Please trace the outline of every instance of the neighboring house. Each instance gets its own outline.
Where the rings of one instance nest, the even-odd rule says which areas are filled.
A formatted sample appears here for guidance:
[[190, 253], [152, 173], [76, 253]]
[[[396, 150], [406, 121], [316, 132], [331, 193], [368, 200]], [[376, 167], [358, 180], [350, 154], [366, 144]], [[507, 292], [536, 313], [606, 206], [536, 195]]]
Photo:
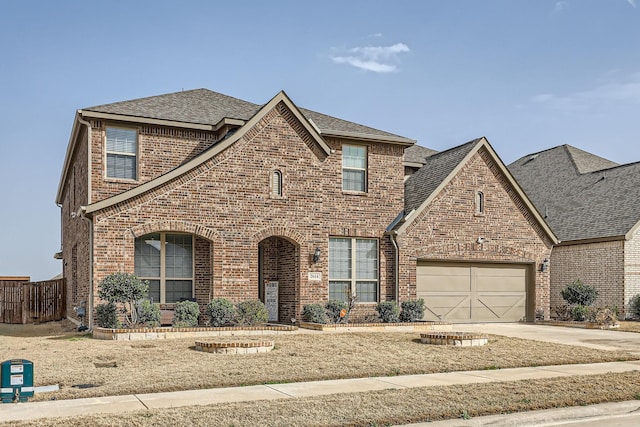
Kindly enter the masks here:
[[[416, 141], [297, 107], [282, 91], [263, 106], [202, 89], [85, 108], [76, 113], [56, 200], [61, 207], [63, 273], [67, 280], [69, 308], [87, 301], [88, 319], [92, 323], [99, 282], [108, 274], [122, 271], [134, 273], [150, 283], [149, 296], [167, 310], [182, 299], [195, 299], [203, 311], [210, 299], [221, 296], [235, 302], [256, 298], [273, 303], [272, 320], [287, 323], [300, 318], [303, 305], [335, 299], [347, 300], [355, 292], [358, 302], [354, 318], [371, 315], [378, 301], [416, 298], [416, 259], [510, 262], [524, 268], [527, 311], [521, 310], [518, 318], [533, 319], [534, 309], [547, 310], [545, 283], [547, 273], [538, 273], [536, 267], [547, 256], [552, 236], [544, 231], [544, 224], [528, 210], [528, 204], [487, 142], [482, 139], [451, 167], [450, 174], [434, 176], [439, 183], [424, 204], [409, 196], [420, 212], [431, 212], [431, 206], [438, 206], [440, 230], [438, 251], [430, 255], [434, 231], [423, 213], [398, 216], [405, 211], [404, 150]], [[473, 199], [479, 190], [486, 191], [486, 210], [476, 215]], [[484, 235], [496, 241], [474, 247], [477, 235]], [[419, 177], [425, 167], [439, 171], [437, 161], [429, 162], [414, 175]], [[506, 228], [494, 236], [494, 227]], [[524, 236], [534, 243], [517, 240]]]
[[426, 319], [456, 322], [483, 322], [533, 320], [537, 317], [549, 318], [549, 274], [546, 269], [552, 246], [557, 240], [485, 138], [480, 138], [457, 147], [426, 157], [423, 166], [405, 181], [405, 208], [403, 213], [390, 228], [400, 250], [398, 279], [400, 294], [424, 299], [427, 307]]
[[551, 260], [551, 308], [564, 304], [560, 294], [562, 288], [578, 279], [597, 288], [600, 293], [595, 305], [616, 307], [621, 315], [628, 316], [629, 299], [640, 292], [640, 237], [638, 231], [640, 223], [640, 162], [622, 165], [567, 145], [563, 145], [525, 156], [512, 163], [508, 167], [561, 241], [553, 250]]

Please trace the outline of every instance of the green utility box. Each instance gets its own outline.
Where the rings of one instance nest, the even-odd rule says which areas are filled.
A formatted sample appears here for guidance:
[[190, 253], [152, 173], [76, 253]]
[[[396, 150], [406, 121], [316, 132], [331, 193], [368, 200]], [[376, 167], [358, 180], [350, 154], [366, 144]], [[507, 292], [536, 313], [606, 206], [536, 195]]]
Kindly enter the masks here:
[[22, 359], [14, 359], [1, 362], [0, 377], [1, 381], [0, 386], [0, 397], [2, 403], [25, 402], [34, 395], [33, 376], [33, 362]]

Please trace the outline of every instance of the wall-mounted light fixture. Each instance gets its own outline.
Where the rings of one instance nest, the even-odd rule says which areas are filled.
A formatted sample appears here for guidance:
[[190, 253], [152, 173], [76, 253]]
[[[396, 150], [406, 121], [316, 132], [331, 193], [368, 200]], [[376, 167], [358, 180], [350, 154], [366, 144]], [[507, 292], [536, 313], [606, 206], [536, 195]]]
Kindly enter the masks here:
[[313, 255], [312, 261], [314, 264], [318, 262], [320, 258], [321, 252], [319, 247], [317, 247]]
[[549, 264], [550, 262], [548, 258], [545, 258], [541, 265], [540, 266], [540, 272], [547, 272], [549, 268]]
[[482, 244], [486, 242], [486, 239], [483, 237], [478, 237], [476, 241], [478, 244]]

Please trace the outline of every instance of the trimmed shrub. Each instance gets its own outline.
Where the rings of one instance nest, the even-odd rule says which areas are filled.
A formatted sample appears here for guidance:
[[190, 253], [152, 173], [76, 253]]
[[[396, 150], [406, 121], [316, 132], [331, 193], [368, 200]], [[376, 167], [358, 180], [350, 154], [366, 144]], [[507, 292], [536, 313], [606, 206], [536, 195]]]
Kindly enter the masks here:
[[556, 314], [556, 319], [562, 321], [567, 321], [572, 320], [572, 307], [568, 305], [564, 304], [566, 305], [557, 306], [554, 310]]
[[349, 309], [349, 305], [347, 302], [336, 300], [331, 300], [325, 304], [326, 313], [331, 323], [345, 323], [346, 314], [341, 317], [341, 313], [348, 313]]
[[561, 290], [561, 294], [564, 300], [570, 305], [589, 306], [594, 303], [598, 295], [598, 291], [593, 286], [584, 284], [580, 279], [576, 279], [575, 281]]
[[377, 304], [376, 309], [379, 315], [380, 319], [383, 323], [394, 323], [399, 322], [400, 318], [400, 308], [395, 301], [384, 301]]
[[120, 322], [118, 318], [117, 308], [115, 304], [111, 302], [107, 303], [96, 305], [96, 322], [99, 327], [111, 329], [116, 329], [120, 327]]
[[105, 277], [99, 284], [98, 296], [105, 301], [116, 304], [122, 304], [122, 312], [127, 323], [130, 326], [136, 325], [138, 321], [136, 306], [138, 301], [144, 298], [148, 292], [148, 281], [143, 281], [133, 274], [127, 273], [114, 273]]
[[172, 323], [174, 327], [183, 328], [194, 327], [198, 326], [199, 311], [199, 307], [196, 302], [185, 300], [187, 301], [182, 301], [175, 304], [174, 318]]
[[219, 327], [232, 324], [236, 316], [236, 311], [232, 302], [224, 298], [217, 298], [212, 300], [211, 300], [207, 306], [207, 312], [210, 326]]
[[589, 308], [585, 306], [581, 305], [574, 305], [571, 311], [573, 320], [576, 321], [585, 321], [589, 315]]
[[264, 303], [259, 300], [249, 300], [238, 303], [236, 307], [237, 313], [237, 324], [250, 326], [262, 323], [266, 323], [268, 320], [268, 312]]
[[637, 319], [640, 318], [640, 294], [637, 294], [631, 298], [630, 303], [630, 310], [631, 316]]
[[156, 327], [160, 325], [160, 321], [161, 317], [160, 308], [159, 304], [154, 304], [148, 299], [144, 299], [139, 301], [137, 305], [138, 323], [150, 327]]
[[314, 323], [324, 324], [328, 323], [329, 319], [326, 312], [325, 307], [321, 304], [309, 304], [303, 306], [303, 310], [302, 315], [304, 321]]
[[402, 302], [401, 305], [400, 322], [413, 322], [418, 321], [423, 319], [424, 315], [424, 311], [425, 307], [423, 299], [419, 299], [415, 300], [410, 300]]

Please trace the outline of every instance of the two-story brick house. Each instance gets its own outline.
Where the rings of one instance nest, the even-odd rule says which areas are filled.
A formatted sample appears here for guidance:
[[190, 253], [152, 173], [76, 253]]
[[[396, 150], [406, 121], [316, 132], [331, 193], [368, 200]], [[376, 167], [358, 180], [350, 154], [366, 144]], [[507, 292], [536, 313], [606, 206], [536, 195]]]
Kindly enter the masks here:
[[[63, 272], [68, 284], [68, 303], [70, 307], [86, 302], [90, 322], [97, 299], [97, 285], [108, 274], [120, 271], [132, 272], [150, 283], [149, 297], [167, 307], [184, 298], [194, 298], [203, 309], [211, 298], [222, 297], [237, 301], [255, 298], [265, 299], [266, 288], [277, 282], [277, 321], [288, 323], [299, 318], [304, 304], [357, 295], [359, 313], [371, 312], [378, 301], [410, 298], [416, 295], [415, 272], [405, 271], [411, 264], [403, 263], [404, 254], [416, 252], [409, 238], [402, 240], [403, 230], [392, 230], [405, 210], [404, 149], [413, 145], [414, 140], [299, 108], [282, 91], [262, 106], [201, 89], [81, 109], [76, 113], [56, 200], [61, 207]], [[539, 241], [534, 254], [497, 257], [494, 261], [514, 261], [527, 264], [527, 300], [531, 307], [548, 304], [538, 297], [536, 265], [548, 256], [552, 234], [526, 232], [527, 236]], [[526, 203], [520, 210], [492, 210], [498, 215], [530, 216]], [[536, 217], [523, 223], [527, 227], [544, 227], [544, 222]], [[520, 194], [499, 203], [522, 203]], [[461, 252], [440, 255], [459, 259]], [[450, 210], [442, 215], [459, 215]]]

